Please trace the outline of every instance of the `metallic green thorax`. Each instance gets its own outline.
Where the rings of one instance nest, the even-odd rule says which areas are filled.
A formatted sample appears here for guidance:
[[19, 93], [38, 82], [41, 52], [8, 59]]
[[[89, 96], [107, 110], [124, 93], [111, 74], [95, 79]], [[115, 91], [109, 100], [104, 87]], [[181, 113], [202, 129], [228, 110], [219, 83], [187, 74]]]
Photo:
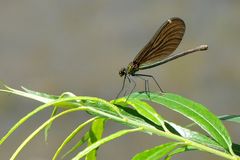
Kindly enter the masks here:
[[129, 63], [129, 64], [127, 68], [127, 74], [133, 75], [133, 74], [139, 70], [139, 65], [138, 64], [134, 64], [134, 62], [133, 62]]

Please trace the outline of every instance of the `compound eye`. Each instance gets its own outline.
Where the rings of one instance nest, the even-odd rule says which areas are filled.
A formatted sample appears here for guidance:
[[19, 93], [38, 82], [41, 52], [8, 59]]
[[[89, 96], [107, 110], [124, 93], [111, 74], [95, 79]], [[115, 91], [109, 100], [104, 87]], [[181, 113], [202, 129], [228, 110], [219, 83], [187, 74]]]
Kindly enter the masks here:
[[126, 69], [124, 68], [122, 68], [119, 72], [120, 77], [124, 76], [126, 73]]

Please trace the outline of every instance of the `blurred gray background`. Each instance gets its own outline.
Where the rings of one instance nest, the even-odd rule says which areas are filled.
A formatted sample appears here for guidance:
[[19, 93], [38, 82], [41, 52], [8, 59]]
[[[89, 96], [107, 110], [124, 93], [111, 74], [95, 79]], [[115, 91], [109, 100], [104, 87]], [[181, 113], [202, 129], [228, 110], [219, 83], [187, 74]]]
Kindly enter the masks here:
[[[239, 114], [240, 93], [240, 56], [239, 52], [240, 22], [240, 1], [234, 0], [215, 0], [209, 1], [205, 0], [199, 1], [175, 0], [163, 1], [159, 0], [145, 1], [134, 0], [130, 1], [104, 0], [100, 1], [86, 0], [70, 0], [66, 1], [58, 0], [34, 0], [12, 1], [0, 0], [0, 80], [14, 88], [26, 87], [30, 89], [58, 95], [67, 90], [77, 95], [96, 96], [109, 100], [114, 98], [121, 87], [122, 81], [118, 74], [119, 69], [128, 64], [148, 41], [165, 20], [174, 16], [181, 17], [186, 23], [186, 32], [184, 38], [177, 51], [189, 49], [201, 44], [208, 44], [210, 49], [206, 52], [200, 52], [143, 72], [154, 75], [157, 80], [165, 91], [176, 93], [194, 100], [208, 106], [209, 110], [218, 115], [227, 114]], [[49, 160], [64, 138], [79, 124], [90, 117], [85, 113], [76, 113], [62, 117], [55, 122], [49, 134], [49, 141], [45, 144], [43, 133], [37, 136], [24, 150], [17, 159], [32, 160]], [[137, 153], [143, 150], [171, 140], [162, 137], [150, 136], [143, 133], [135, 133], [121, 138], [104, 145], [99, 151], [99, 160], [122, 160], [129, 159]], [[2, 137], [15, 122], [41, 104], [25, 98], [1, 93], [0, 98], [0, 136]], [[51, 113], [50, 109], [42, 112], [33, 117], [13, 134], [0, 148], [0, 159], [8, 159], [20, 143], [35, 129], [48, 118]], [[186, 119], [160, 106], [155, 107], [165, 118], [183, 125], [190, 123]], [[177, 156], [173, 159], [213, 159], [222, 159], [206, 153], [193, 152]], [[229, 123], [225, 123], [234, 141], [239, 143], [239, 126]], [[106, 128], [105, 136], [123, 127], [113, 122], [108, 122]], [[136, 80], [137, 84], [136, 91], [145, 89], [142, 80]], [[153, 84], [150, 90], [158, 90]]]

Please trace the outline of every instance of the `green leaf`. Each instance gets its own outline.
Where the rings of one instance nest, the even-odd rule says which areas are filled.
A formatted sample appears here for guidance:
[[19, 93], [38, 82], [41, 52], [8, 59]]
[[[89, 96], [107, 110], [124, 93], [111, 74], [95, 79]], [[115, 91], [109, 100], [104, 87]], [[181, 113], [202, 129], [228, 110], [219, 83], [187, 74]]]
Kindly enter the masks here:
[[[37, 91], [30, 90], [22, 86], [21, 88], [27, 93], [31, 93], [29, 94], [34, 95], [44, 98], [55, 100], [59, 98], [59, 96], [51, 95], [41, 92], [37, 92]], [[9, 87], [8, 87], [9, 89], [11, 88]]]
[[[48, 133], [52, 125], [52, 123], [50, 123], [45, 127], [44, 134], [45, 138], [45, 142], [46, 142], [48, 137]], [[58, 110], [58, 107], [54, 107], [51, 115], [50, 118], [56, 115]]]
[[167, 155], [164, 159], [165, 160], [170, 160], [174, 155], [182, 153], [189, 151], [197, 150], [190, 146], [183, 146], [175, 149]]
[[238, 144], [233, 143], [232, 147], [235, 154], [239, 156], [240, 156], [240, 145]]
[[[75, 159], [78, 159], [88, 155], [92, 152], [95, 156], [94, 150], [105, 143], [128, 133], [139, 131], [151, 133], [178, 141], [180, 141], [179, 145], [191, 145], [197, 149], [209, 152], [228, 159], [235, 159], [239, 158], [231, 151], [232, 149], [237, 155], [240, 148], [238, 144], [233, 144], [231, 149], [229, 149], [231, 154], [224, 152], [218, 148], [219, 145], [223, 146], [224, 143], [228, 145], [228, 141], [224, 139], [226, 135], [219, 124], [214, 121], [208, 123], [206, 122], [213, 114], [209, 116], [209, 111], [199, 104], [196, 103], [179, 96], [172, 94], [168, 94], [154, 95], [154, 93], [150, 93], [146, 95], [139, 93], [132, 94], [138, 97], [134, 99], [130, 96], [129, 100], [135, 107], [131, 108], [126, 106], [128, 102], [123, 105], [118, 105], [116, 106], [102, 99], [93, 97], [82, 96], [76, 97], [75, 95], [63, 93], [63, 96], [60, 96], [56, 99], [46, 94], [40, 94], [37, 92], [25, 89], [25, 92], [13, 89], [5, 85], [6, 89], [0, 89], [0, 91], [15, 94], [39, 101], [47, 104], [40, 106], [22, 119], [0, 140], [0, 144], [24, 122], [33, 115], [42, 110], [50, 106], [65, 107], [67, 110], [53, 116], [38, 128], [30, 135], [26, 138], [13, 154], [11, 160], [15, 159], [25, 146], [41, 131], [47, 126], [51, 124], [55, 119], [63, 115], [71, 112], [82, 111], [101, 117], [119, 122], [137, 129], [127, 130], [123, 130], [101, 139], [100, 138], [91, 144], [76, 156]], [[154, 112], [152, 112], [150, 108], [150, 114], [147, 108], [149, 105], [145, 102], [142, 103], [141, 99], [149, 100], [149, 95], [151, 101], [164, 105], [173, 110], [178, 112], [191, 119], [209, 133], [213, 137], [201, 137], [201, 135], [181, 127], [169, 122], [165, 121], [160, 117], [154, 117]], [[67, 154], [77, 150], [83, 143], [90, 139], [90, 132], [87, 132], [81, 139]], [[171, 132], [164, 130], [159, 126], [160, 122], [164, 124], [164, 122]], [[222, 139], [218, 139], [218, 134], [214, 135], [213, 133], [218, 131], [222, 134]], [[91, 138], [103, 134], [96, 131]], [[69, 134], [70, 138], [68, 138], [63, 142], [67, 142], [75, 136]], [[150, 119], [143, 118], [146, 116], [150, 117]], [[215, 126], [207, 126], [214, 124]], [[220, 142], [223, 138], [224, 142]], [[214, 139], [217, 143], [214, 143]], [[217, 127], [217, 129], [213, 128]]]
[[55, 96], [48, 95], [44, 93], [41, 93], [37, 92], [39, 93], [32, 91], [28, 90], [29, 92], [30, 93], [22, 91], [11, 88], [6, 85], [4, 85], [5, 89], [0, 89], [1, 92], [5, 92], [14, 94], [26, 97], [32, 99], [36, 100], [43, 103], [48, 103], [57, 99], [56, 98]]
[[142, 99], [151, 101], [162, 105], [169, 108], [170, 109], [179, 113], [190, 119], [200, 126], [203, 129], [211, 136], [224, 148], [231, 152], [232, 151], [231, 147], [232, 143], [230, 137], [226, 129], [219, 119], [204, 106], [200, 104], [180, 96], [175, 94], [169, 93], [164, 93], [160, 94], [156, 93], [148, 93], [150, 94], [150, 98], [149, 100], [149, 95], [146, 95], [146, 93], [141, 93], [137, 92], [139, 93], [133, 93], [130, 97], [129, 99], [132, 98]]
[[78, 160], [85, 156], [86, 155], [93, 150], [97, 148], [101, 145], [119, 137], [120, 137], [129, 133], [140, 131], [143, 129], [141, 128], [136, 128], [134, 129], [122, 130], [112, 134], [111, 135], [101, 139], [98, 141], [89, 146], [75, 156], [72, 160]]
[[78, 133], [88, 124], [94, 121], [94, 119], [95, 121], [97, 117], [93, 117], [95, 118], [90, 119], [77, 127], [74, 131], [70, 134], [69, 135], [60, 146], [57, 150], [55, 154], [52, 159], [53, 160], [55, 160], [58, 156], [62, 150], [64, 146], [66, 146], [76, 135]]
[[0, 140], [0, 145], [16, 130], [18, 128], [26, 121], [30, 118], [35, 115], [39, 112], [47, 108], [48, 107], [50, 107], [50, 105], [43, 105], [39, 107], [38, 107], [19, 120], [16, 124], [12, 127], [11, 128]]
[[63, 159], [64, 158], [75, 151], [81, 147], [79, 146], [81, 146], [86, 142], [88, 141], [89, 137], [89, 132], [90, 131], [86, 132], [82, 138], [67, 152], [61, 157]]
[[137, 99], [128, 99], [128, 100], [125, 98], [121, 98], [114, 101], [114, 104], [117, 104], [123, 106], [130, 105], [141, 115], [148, 119], [154, 123], [158, 125], [162, 125], [163, 121], [163, 118], [156, 112], [154, 108], [149, 105], [148, 103], [141, 101]]
[[[27, 89], [23, 87], [22, 87], [26, 92], [38, 95], [49, 98], [53, 98], [58, 99], [72, 97], [76, 97], [75, 95], [69, 92], [65, 92], [58, 97], [59, 96], [54, 96], [43, 93], [38, 92]], [[49, 123], [45, 128], [44, 133], [45, 137], [45, 141], [47, 141], [47, 139], [48, 133], [52, 125], [52, 123]], [[50, 118], [56, 115], [59, 108], [58, 107], [54, 107], [51, 115]]]
[[[104, 129], [106, 119], [105, 118], [101, 118], [96, 120], [92, 123], [92, 124], [91, 128], [89, 132], [88, 146], [89, 146], [101, 139]], [[97, 149], [96, 147], [96, 149], [91, 151], [91, 152], [87, 154], [85, 159], [88, 160], [96, 160], [97, 152], [98, 147]]]
[[158, 160], [164, 157], [165, 156], [170, 152], [176, 148], [180, 143], [175, 142], [171, 142], [171, 143], [162, 144], [162, 145], [154, 147], [154, 148], [146, 150], [140, 153], [139, 153], [132, 158], [132, 160]]
[[[62, 112], [55, 116], [51, 118], [45, 122], [33, 132], [25, 139], [13, 154], [10, 159], [11, 160], [17, 159], [16, 158], [17, 156], [21, 151], [35, 136], [44, 128], [50, 123], [61, 116], [65, 115], [63, 114], [67, 114], [69, 113], [79, 111], [83, 109], [81, 108], [73, 108], [75, 109], [70, 109]], [[45, 105], [41, 105], [43, 106], [50, 105], [48, 104], [43, 104]]]
[[175, 131], [177, 131], [178, 134], [185, 138], [190, 140], [204, 145], [212, 148], [215, 149], [222, 151], [226, 152], [224, 151], [227, 151], [214, 140], [204, 135], [197, 132], [192, 131], [186, 128], [184, 128], [174, 123], [166, 121], [166, 123], [172, 127]]
[[227, 121], [235, 122], [236, 123], [240, 123], [240, 115], [221, 115], [223, 116], [218, 116], [220, 120]]

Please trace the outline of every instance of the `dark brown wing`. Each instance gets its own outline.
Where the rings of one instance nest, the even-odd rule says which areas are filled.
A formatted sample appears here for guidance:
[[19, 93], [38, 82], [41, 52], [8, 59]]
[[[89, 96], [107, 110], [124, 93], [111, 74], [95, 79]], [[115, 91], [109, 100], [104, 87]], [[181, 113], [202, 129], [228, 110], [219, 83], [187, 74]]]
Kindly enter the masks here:
[[184, 21], [179, 18], [174, 17], [166, 21], [158, 30], [153, 37], [146, 45], [137, 55], [134, 60], [133, 63], [138, 64], [140, 67], [143, 63], [144, 65], [154, 63], [163, 59], [167, 57], [172, 53], [173, 53], [180, 43], [184, 34], [185, 30], [185, 26]]

